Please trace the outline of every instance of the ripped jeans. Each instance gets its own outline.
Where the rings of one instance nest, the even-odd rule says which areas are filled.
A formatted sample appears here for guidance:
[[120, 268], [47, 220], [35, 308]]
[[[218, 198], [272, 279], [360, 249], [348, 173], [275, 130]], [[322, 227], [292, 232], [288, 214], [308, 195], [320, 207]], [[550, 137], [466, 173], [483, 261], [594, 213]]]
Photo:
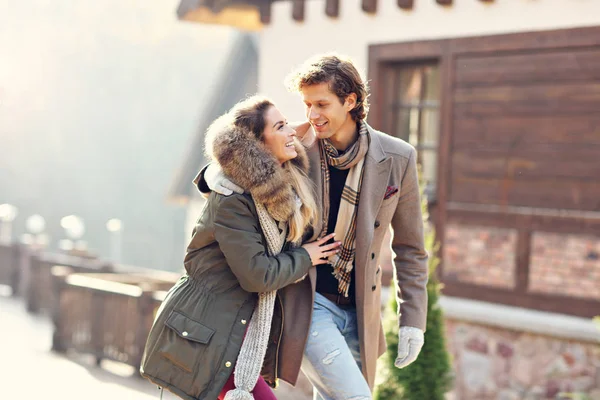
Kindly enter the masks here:
[[361, 371], [361, 367], [356, 310], [352, 307], [341, 307], [316, 292], [311, 325], [302, 363], [302, 370], [313, 386], [313, 400], [368, 400], [372, 398], [369, 387]]

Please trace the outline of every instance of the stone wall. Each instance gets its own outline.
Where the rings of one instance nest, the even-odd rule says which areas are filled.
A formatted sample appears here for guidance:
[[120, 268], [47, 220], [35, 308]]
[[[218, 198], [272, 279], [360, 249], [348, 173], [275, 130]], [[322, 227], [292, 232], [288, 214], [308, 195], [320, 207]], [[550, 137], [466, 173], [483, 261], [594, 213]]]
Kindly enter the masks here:
[[456, 399], [467, 400], [560, 399], [559, 392], [583, 392], [595, 400], [600, 400], [600, 344], [563, 339], [449, 319], [446, 319], [448, 347], [452, 355], [454, 368], [457, 375], [453, 391]]

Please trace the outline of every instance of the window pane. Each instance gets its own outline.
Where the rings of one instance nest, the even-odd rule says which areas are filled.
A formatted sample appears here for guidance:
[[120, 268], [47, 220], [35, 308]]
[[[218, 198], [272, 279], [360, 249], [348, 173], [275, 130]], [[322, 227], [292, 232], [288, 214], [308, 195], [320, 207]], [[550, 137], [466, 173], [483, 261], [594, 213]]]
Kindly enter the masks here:
[[422, 144], [430, 146], [437, 146], [439, 139], [439, 110], [433, 109], [423, 109], [421, 117], [421, 136]]
[[[396, 132], [391, 132], [392, 135], [400, 138], [408, 142], [414, 146], [424, 145], [437, 147], [439, 138], [439, 111], [435, 109], [420, 109], [416, 108], [406, 108], [397, 110], [397, 117]], [[419, 142], [419, 122], [421, 123], [421, 139]], [[421, 121], [418, 119], [421, 114]]]
[[437, 171], [437, 150], [418, 150], [418, 162], [420, 163], [422, 176], [426, 183], [434, 185], [436, 181]]
[[425, 81], [425, 87], [424, 100], [427, 102], [434, 102], [439, 105], [440, 95], [440, 84], [439, 69], [437, 65], [433, 65], [424, 67]]
[[422, 88], [422, 80], [421, 67], [417, 66], [413, 67], [408, 66], [400, 68], [399, 72], [399, 99], [402, 104], [418, 104], [420, 100]]
[[393, 132], [392, 135], [402, 139], [416, 146], [418, 143], [419, 110], [418, 108], [417, 108], [405, 108], [401, 109], [398, 109], [396, 113], [397, 115], [396, 132]]
[[421, 167], [422, 178], [426, 181], [425, 191], [428, 198], [434, 197], [436, 184], [438, 148], [440, 128], [440, 76], [438, 66], [433, 64], [410, 64], [408, 65], [398, 65], [396, 78], [396, 82], [388, 87], [393, 99], [390, 110], [391, 122], [388, 126], [391, 131], [389, 133], [408, 142], [418, 149], [418, 161]]

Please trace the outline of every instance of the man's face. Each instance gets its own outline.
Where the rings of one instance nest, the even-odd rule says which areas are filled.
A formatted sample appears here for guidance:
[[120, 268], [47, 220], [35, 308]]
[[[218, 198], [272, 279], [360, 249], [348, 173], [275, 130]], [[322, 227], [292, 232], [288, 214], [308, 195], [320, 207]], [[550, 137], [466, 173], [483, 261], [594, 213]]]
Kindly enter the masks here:
[[326, 139], [331, 138], [334, 140], [344, 135], [353, 135], [356, 128], [356, 124], [351, 117], [350, 112], [355, 105], [355, 95], [353, 94], [347, 97], [345, 101], [341, 103], [339, 98], [330, 90], [328, 83], [320, 83], [302, 87], [301, 91], [306, 110], [306, 116], [313, 128], [316, 135], [319, 139]]

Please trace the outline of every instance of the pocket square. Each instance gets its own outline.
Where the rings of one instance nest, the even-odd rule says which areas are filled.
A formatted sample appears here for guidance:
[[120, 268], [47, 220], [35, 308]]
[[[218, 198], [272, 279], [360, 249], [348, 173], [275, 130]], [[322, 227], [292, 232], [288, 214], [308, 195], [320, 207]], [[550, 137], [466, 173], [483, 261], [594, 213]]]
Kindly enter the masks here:
[[393, 196], [393, 195], [399, 191], [398, 186], [388, 186], [385, 193], [384, 200], [386, 200]]

